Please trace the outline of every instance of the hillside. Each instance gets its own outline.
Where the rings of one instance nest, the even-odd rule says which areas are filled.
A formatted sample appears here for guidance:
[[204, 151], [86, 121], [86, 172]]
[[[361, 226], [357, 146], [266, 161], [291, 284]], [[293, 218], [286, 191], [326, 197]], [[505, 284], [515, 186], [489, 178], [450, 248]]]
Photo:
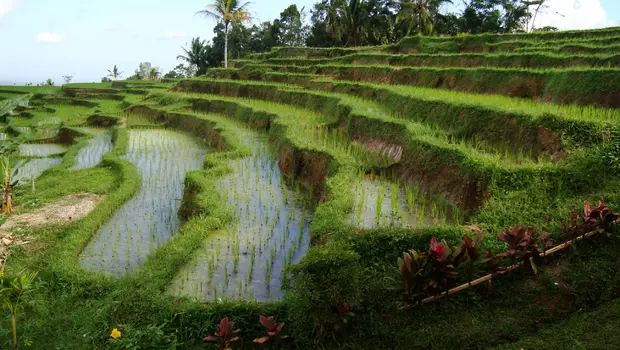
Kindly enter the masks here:
[[[584, 31], [444, 37], [408, 37], [390, 46], [347, 48], [282, 47], [232, 62], [232, 68], [210, 69], [206, 75], [190, 79], [65, 85], [60, 89], [0, 87], [0, 100], [11, 112], [3, 116], [3, 139], [20, 139], [21, 146], [11, 161], [26, 160], [15, 188], [16, 217], [39, 214], [44, 207], [77, 194], [94, 196], [92, 207], [80, 217], [35, 225], [27, 221], [3, 228], [31, 243], [11, 248], [5, 267], [9, 276], [23, 270], [37, 271], [40, 281], [35, 300], [19, 318], [20, 332], [37, 348], [113, 348], [138, 344], [145, 348], [203, 348], [202, 338], [216, 331], [219, 320], [227, 316], [242, 332], [232, 348], [261, 348], [251, 340], [265, 334], [258, 315], [274, 316], [290, 337], [273, 346], [285, 348], [353, 348], [360, 349], [607, 348], [612, 344], [601, 339], [618, 327], [620, 286], [618, 218], [610, 209], [620, 210], [620, 27]], [[2, 341], [10, 334], [9, 321], [0, 323]], [[409, 259], [426, 264], [418, 270], [403, 265]], [[474, 255], [465, 248], [470, 236], [478, 245]], [[506, 245], [509, 234], [521, 234], [514, 246]], [[120, 328], [121, 339], [110, 339], [111, 328]], [[468, 289], [468, 283], [485, 276], [489, 279]], [[445, 292], [463, 284], [461, 293]]]

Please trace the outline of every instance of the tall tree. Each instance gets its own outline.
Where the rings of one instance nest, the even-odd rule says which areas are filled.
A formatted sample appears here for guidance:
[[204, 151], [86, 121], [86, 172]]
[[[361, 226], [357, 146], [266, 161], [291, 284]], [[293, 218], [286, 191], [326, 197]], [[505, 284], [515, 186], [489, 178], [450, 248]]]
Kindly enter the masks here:
[[527, 4], [522, 0], [469, 0], [466, 4], [460, 19], [460, 32], [476, 34], [481, 33], [504, 33], [524, 31], [527, 27], [527, 23], [531, 17]]
[[141, 62], [139, 65], [138, 69], [134, 70], [134, 75], [128, 78], [126, 78], [130, 80], [134, 79], [138, 80], [149, 79], [151, 70], [153, 68], [151, 63], [149, 62]]
[[401, 38], [396, 30], [396, 16], [397, 4], [392, 0], [366, 0], [366, 10], [368, 14], [364, 24], [367, 28], [367, 39], [365, 44], [372, 45], [382, 45], [394, 42]]
[[405, 35], [410, 35], [415, 30], [417, 34], [430, 35], [434, 33], [434, 25], [436, 18], [439, 14], [439, 8], [444, 3], [452, 3], [452, 0], [399, 0], [398, 5], [398, 9], [397, 22], [404, 27]]
[[[228, 59], [234, 59], [242, 57], [251, 51], [249, 49], [251, 42], [252, 30], [241, 24], [235, 24], [230, 27], [228, 33]], [[214, 31], [215, 36], [212, 40], [212, 49], [209, 50], [208, 60], [211, 66], [221, 66], [221, 63], [224, 62], [224, 55], [226, 43], [226, 38], [224, 30], [224, 24], [221, 23], [215, 26]]]
[[111, 70], [107, 70], [109, 74], [107, 75], [115, 80], [123, 74], [123, 72], [120, 72], [120, 71], [117, 66], [118, 65], [114, 65], [113, 69]]
[[250, 16], [247, 10], [248, 6], [252, 3], [246, 2], [242, 4], [237, 0], [214, 0], [214, 3], [208, 5], [206, 9], [198, 12], [195, 14], [201, 14], [207, 17], [212, 18], [224, 25], [224, 62], [226, 69], [228, 66], [228, 37], [230, 28], [235, 24], [242, 24], [250, 21]]
[[[320, 19], [322, 23], [320, 25], [325, 25], [325, 33], [332, 37], [333, 41], [342, 43], [346, 46], [351, 45], [360, 45], [364, 43], [368, 33], [368, 28], [365, 21], [369, 18], [366, 6], [366, 1], [362, 0], [323, 0], [322, 3], [315, 5], [315, 9], [313, 12], [313, 18]], [[322, 34], [313, 28], [311, 35]], [[324, 44], [317, 46], [325, 46]]]
[[197, 75], [201, 75], [206, 74], [208, 63], [207, 57], [208, 53], [207, 48], [207, 44], [206, 40], [200, 40], [200, 36], [192, 39], [189, 49], [185, 48], [182, 48], [185, 54], [183, 55], [178, 55], [177, 58], [186, 61], [189, 65], [197, 66]]
[[269, 51], [273, 47], [281, 44], [279, 40], [279, 35], [280, 30], [279, 25], [279, 20], [274, 20], [273, 23], [268, 21], [261, 23], [259, 27], [255, 25], [250, 28], [251, 34], [248, 48], [250, 52], [262, 52]]
[[278, 28], [278, 40], [280, 44], [291, 46], [300, 46], [304, 44], [305, 40], [304, 30], [302, 21], [303, 7], [301, 11], [299, 11], [294, 3], [284, 10], [280, 15], [280, 19], [275, 21], [274, 22]]
[[368, 34], [368, 28], [365, 24], [368, 17], [368, 13], [366, 7], [366, 2], [362, 0], [348, 0], [348, 2], [343, 9], [343, 25], [346, 37], [345, 46], [351, 45], [356, 46], [362, 45]]
[[66, 74], [68, 75], [63, 75], [62, 77], [66, 84], [69, 84], [72, 80], [74, 76], [73, 74]]
[[147, 79], [152, 80], [157, 80], [160, 78], [161, 74], [158, 67], [152, 67], [148, 72]]
[[315, 4], [311, 12], [311, 25], [308, 36], [306, 40], [306, 45], [313, 47], [322, 47], [339, 46], [343, 45], [342, 38], [338, 25], [338, 10], [332, 6], [332, 4], [341, 2], [341, 0], [323, 0], [320, 2]]

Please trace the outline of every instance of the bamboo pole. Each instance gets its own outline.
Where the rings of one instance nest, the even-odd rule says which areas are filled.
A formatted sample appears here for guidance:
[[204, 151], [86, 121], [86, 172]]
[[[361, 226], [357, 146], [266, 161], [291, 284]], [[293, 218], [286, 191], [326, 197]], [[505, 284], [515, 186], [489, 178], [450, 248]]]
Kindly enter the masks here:
[[[421, 301], [422, 304], [426, 304], [432, 302], [445, 296], [451, 295], [491, 280], [497, 275], [512, 271], [518, 268], [518, 267], [523, 264], [522, 262], [508, 267], [499, 272], [489, 274], [446, 291], [434, 296], [428, 297]], [[594, 230], [596, 231], [591, 231], [579, 236], [572, 240], [558, 245], [543, 252], [543, 256], [547, 256], [567, 248], [575, 242], [582, 240], [602, 231]], [[400, 309], [402, 310], [409, 309], [420, 303], [410, 304]]]

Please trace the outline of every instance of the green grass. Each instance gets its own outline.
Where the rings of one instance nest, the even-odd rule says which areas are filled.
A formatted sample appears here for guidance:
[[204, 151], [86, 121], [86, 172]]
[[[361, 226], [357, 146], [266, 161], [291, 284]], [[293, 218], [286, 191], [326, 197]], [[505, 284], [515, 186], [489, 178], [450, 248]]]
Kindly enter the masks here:
[[[606, 121], [615, 122], [620, 120], [620, 112], [616, 109], [595, 107], [591, 105], [581, 106], [570, 104], [563, 104], [543, 103], [523, 98], [518, 98], [494, 94], [484, 95], [467, 92], [411, 86], [400, 84], [385, 84], [359, 81], [335, 80], [322, 78], [316, 75], [296, 73], [261, 72], [255, 76], [270, 80], [285, 80], [277, 76], [301, 76], [309, 78], [313, 76], [317, 79], [309, 79], [305, 84], [312, 88], [312, 81], [316, 81], [319, 88], [322, 83], [336, 87], [339, 85], [344, 86], [354, 86], [364, 88], [390, 91], [407, 95], [413, 98], [429, 101], [444, 101], [455, 105], [474, 106], [482, 107], [514, 114], [526, 114], [538, 119], [550, 114], [568, 120], [596, 122]], [[215, 73], [216, 77], [226, 78], [236, 73], [243, 74], [244, 69], [235, 71]]]
[[112, 83], [71, 83], [69, 84], [64, 84], [63, 87], [68, 88], [80, 88], [99, 89], [111, 89], [112, 87]]
[[615, 96], [617, 89], [616, 83], [620, 70], [612, 68], [581, 68], [559, 69], [526, 69], [487, 67], [466, 68], [458, 67], [441, 68], [437, 67], [404, 67], [360, 65], [319, 65], [311, 67], [253, 64], [247, 66], [256, 69], [261, 69], [282, 72], [314, 74], [331, 77], [335, 79], [406, 85], [447, 89], [482, 94], [492, 94], [545, 100], [559, 104], [599, 105], [599, 106], [616, 108], [620, 105]]
[[77, 171], [68, 171], [64, 170], [49, 172], [35, 181], [35, 191], [33, 194], [30, 183], [20, 186], [16, 189], [15, 194], [17, 200], [16, 204], [22, 206], [24, 210], [31, 211], [56, 200], [68, 194], [80, 193], [107, 194], [111, 191], [114, 183], [114, 176], [109, 169], [96, 167]]
[[620, 300], [617, 299], [606, 303], [596, 308], [591, 311], [578, 313], [566, 320], [559, 322], [554, 325], [542, 328], [537, 335], [529, 337], [515, 343], [509, 344], [496, 348], [497, 349], [569, 349], [610, 349], [616, 347], [620, 342], [620, 335], [617, 330], [620, 325], [618, 318], [620, 314]]
[[[35, 194], [27, 183], [16, 188], [14, 197], [23, 212], [35, 210], [67, 194], [87, 192], [106, 196], [87, 217], [69, 225], [22, 230], [34, 243], [14, 248], [6, 270], [10, 274], [23, 269], [39, 271], [38, 303], [28, 307], [17, 320], [22, 340], [33, 340], [32, 348], [104, 349], [137, 344], [144, 348], [172, 348], [169, 338], [177, 337], [178, 348], [205, 348], [202, 337], [216, 330], [218, 321], [226, 315], [242, 329], [240, 347], [255, 348], [251, 340], [264, 332], [258, 321], [259, 314], [276, 316], [292, 339], [283, 348], [370, 349], [378, 348], [597, 348], [613, 347], [620, 286], [617, 235], [608, 239], [601, 234], [553, 257], [537, 276], [518, 271], [495, 279], [495, 292], [488, 296], [484, 287], [404, 312], [395, 307], [403, 296], [391, 287], [397, 258], [410, 248], [425, 250], [432, 236], [457, 244], [467, 230], [440, 218], [418, 228], [379, 226], [356, 227], [350, 219], [357, 209], [352, 186], [373, 173], [394, 188], [412, 186], [443, 205], [448, 202], [476, 210], [462, 211], [466, 224], [478, 226], [487, 233], [481, 247], [496, 252], [506, 249], [495, 233], [514, 224], [535, 225], [542, 230], [549, 215], [552, 239], [562, 243], [561, 222], [573, 210], [582, 210], [584, 200], [602, 200], [615, 209], [620, 208], [619, 179], [613, 163], [620, 114], [615, 110], [595, 107], [589, 97], [597, 91], [613, 92], [614, 69], [537, 70], [482, 68], [472, 69], [408, 68], [399, 70], [375, 64], [358, 67], [327, 65], [305, 68], [285, 65], [291, 62], [300, 63], [356, 59], [421, 60], [420, 65], [454, 63], [466, 59], [517, 60], [527, 56], [545, 59], [603, 59], [596, 55], [530, 54], [396, 55], [399, 45], [380, 47], [341, 49], [281, 48], [236, 63], [244, 69], [211, 69], [212, 79], [193, 79], [176, 82], [125, 81], [115, 94], [78, 93], [73, 97], [35, 95], [26, 113], [6, 118], [6, 133], [47, 130], [60, 126], [72, 142], [60, 163], [37, 178]], [[283, 174], [308, 186], [318, 199], [310, 229], [313, 245], [299, 263], [289, 267], [288, 292], [283, 300], [265, 303], [227, 300], [208, 302], [168, 294], [172, 282], [211, 236], [230, 231], [236, 220], [222, 198], [217, 180], [235, 171], [232, 163], [251, 155], [247, 127], [269, 136]], [[202, 169], [186, 174], [180, 211], [181, 232], [157, 248], [135, 273], [117, 278], [81, 269], [78, 256], [103, 224], [139, 189], [141, 180], [134, 166], [123, 158], [129, 148], [131, 128], [164, 127], [198, 136], [216, 150], [204, 157]], [[444, 38], [406, 38], [399, 49], [436, 52], [471, 48], [486, 50], [514, 47], [550, 49], [573, 45], [607, 46], [619, 28], [589, 31]], [[91, 140], [74, 129], [94, 114], [128, 123], [113, 126], [113, 150], [104, 155], [100, 166], [69, 172], [77, 152]], [[351, 304], [355, 315], [345, 335], [315, 328], [315, 322], [333, 319], [333, 307]], [[399, 162], [369, 151], [363, 144], [373, 141], [403, 147]], [[550, 98], [544, 101], [475, 93], [512, 85], [528, 91], [527, 97]], [[0, 318], [0, 347], [8, 347], [9, 319]], [[405, 85], [414, 84], [436, 86], [438, 80], [457, 91]], [[120, 341], [112, 344], [109, 335], [115, 326], [123, 332]], [[107, 88], [107, 84], [73, 84], [67, 87]], [[580, 106], [549, 103], [566, 100], [585, 104]], [[322, 79], [314, 73], [333, 75], [338, 79]], [[537, 85], [537, 77], [547, 79], [543, 88]], [[261, 58], [272, 66], [252, 64]], [[394, 204], [398, 196], [392, 195], [387, 200]], [[432, 212], [432, 201], [424, 209]]]
[[[554, 68], [582, 66], [587, 67], [617, 67], [620, 63], [620, 55], [571, 55], [534, 52], [532, 53], [495, 53], [491, 54], [483, 53], [447, 54], [404, 54], [358, 53], [331, 58], [321, 58], [317, 59], [305, 58], [270, 58], [261, 62], [265, 64], [282, 65], [311, 66], [337, 64], [372, 65], [441, 67], [493, 67], [516, 68]], [[255, 61], [237, 60], [234, 67], [240, 67], [248, 63], [258, 63]]]
[[61, 86], [0, 86], [0, 93], [3, 91], [7, 91], [23, 93], [51, 94], [58, 94], [61, 90]]

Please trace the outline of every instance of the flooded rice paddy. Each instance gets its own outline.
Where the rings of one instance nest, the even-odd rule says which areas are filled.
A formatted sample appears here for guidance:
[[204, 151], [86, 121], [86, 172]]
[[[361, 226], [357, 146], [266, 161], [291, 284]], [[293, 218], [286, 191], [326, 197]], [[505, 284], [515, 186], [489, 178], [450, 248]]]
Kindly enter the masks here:
[[55, 144], [20, 144], [19, 147], [19, 152], [20, 156], [25, 157], [46, 157], [61, 154], [66, 152], [67, 148], [61, 145]]
[[62, 163], [62, 158], [56, 157], [46, 157], [44, 158], [36, 158], [28, 160], [21, 166], [20, 166], [17, 174], [14, 178], [14, 180], [19, 180], [19, 182], [23, 184], [28, 182], [39, 177], [44, 171], [50, 168], [58, 165]]
[[145, 261], [148, 254], [167, 241], [179, 231], [180, 223], [177, 213], [181, 204], [185, 174], [202, 167], [207, 148], [203, 141], [175, 131], [154, 129], [146, 130], [135, 129], [130, 131], [128, 152], [123, 157], [134, 164], [141, 176], [141, 185], [136, 195], [122, 205], [98, 231], [82, 253], [81, 262], [86, 269], [120, 275], [133, 270]]
[[80, 149], [77, 153], [73, 166], [68, 170], [78, 170], [93, 167], [99, 164], [102, 158], [103, 154], [112, 150], [112, 140], [110, 131], [108, 129], [88, 128], [79, 128], [80, 131], [94, 136], [88, 140], [88, 144]]
[[410, 228], [427, 226], [437, 224], [457, 223], [463, 221], [461, 211], [456, 207], [450, 205], [446, 199], [438, 194], [429, 193], [414, 185], [402, 185], [394, 181], [390, 181], [386, 178], [361, 174], [353, 186], [354, 202], [353, 210], [349, 217], [349, 222], [359, 228], [368, 229], [380, 227], [391, 227]]
[[308, 249], [310, 243], [309, 228], [312, 217], [308, 199], [301, 195], [301, 191], [293, 189], [286, 184], [278, 166], [278, 160], [270, 150], [267, 137], [251, 134], [244, 139], [253, 149], [251, 156], [240, 160], [230, 161], [233, 172], [220, 178], [217, 183], [227, 204], [234, 212], [236, 224], [229, 229], [212, 234], [205, 243], [204, 247], [190, 263], [179, 271], [170, 288], [169, 293], [193, 297], [204, 300], [213, 300], [221, 298], [268, 300], [282, 297], [281, 282], [282, 271], [286, 266], [298, 262]]

